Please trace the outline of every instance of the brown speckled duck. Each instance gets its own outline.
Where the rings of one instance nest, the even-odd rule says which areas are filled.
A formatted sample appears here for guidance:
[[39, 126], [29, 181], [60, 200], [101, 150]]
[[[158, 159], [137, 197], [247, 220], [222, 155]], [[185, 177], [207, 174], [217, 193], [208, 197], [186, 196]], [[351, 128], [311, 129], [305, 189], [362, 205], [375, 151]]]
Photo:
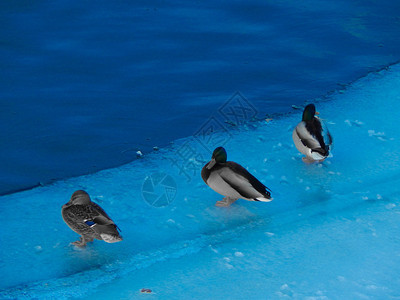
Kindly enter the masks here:
[[80, 247], [85, 247], [88, 242], [91, 242], [95, 239], [102, 240], [108, 243], [113, 243], [121, 241], [123, 237], [118, 233], [119, 228], [99, 205], [91, 201], [90, 197], [86, 191], [78, 190], [73, 193], [69, 202], [62, 206], [62, 217], [65, 222], [72, 230], [81, 235], [80, 240], [72, 243], [74, 245]]

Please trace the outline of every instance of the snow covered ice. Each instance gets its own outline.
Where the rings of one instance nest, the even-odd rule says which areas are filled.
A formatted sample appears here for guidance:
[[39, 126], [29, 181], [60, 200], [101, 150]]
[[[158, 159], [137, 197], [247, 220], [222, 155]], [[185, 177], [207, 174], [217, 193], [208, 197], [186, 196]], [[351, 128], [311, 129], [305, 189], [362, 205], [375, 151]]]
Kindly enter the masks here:
[[[200, 174], [201, 166], [188, 180], [171, 162], [177, 155], [178, 148], [188, 142], [206, 163], [211, 155], [193, 138], [184, 139], [124, 166], [1, 197], [0, 202], [0, 216], [3, 226], [0, 238], [1, 299], [61, 299], [65, 298], [134, 299], [145, 297], [156, 299], [394, 299], [400, 298], [400, 157], [399, 109], [400, 93], [400, 65], [394, 65], [388, 69], [369, 75], [316, 103], [317, 109], [326, 120], [334, 140], [333, 155], [321, 164], [305, 165], [291, 139], [291, 131], [301, 118], [302, 110], [294, 110], [292, 114], [270, 121], [251, 122], [246, 126], [232, 128], [225, 146], [229, 159], [241, 164], [272, 190], [273, 202], [262, 203], [239, 200], [228, 208], [215, 208], [215, 202], [223, 198], [203, 183]], [[105, 209], [122, 230], [124, 241], [112, 245], [96, 241], [79, 251], [68, 245], [78, 237], [63, 223], [60, 213], [61, 207], [76, 189], [84, 189]], [[155, 207], [143, 200], [142, 191], [144, 179], [162, 170], [176, 181], [176, 196], [168, 206]], [[142, 296], [141, 289], [151, 289], [152, 293]]]

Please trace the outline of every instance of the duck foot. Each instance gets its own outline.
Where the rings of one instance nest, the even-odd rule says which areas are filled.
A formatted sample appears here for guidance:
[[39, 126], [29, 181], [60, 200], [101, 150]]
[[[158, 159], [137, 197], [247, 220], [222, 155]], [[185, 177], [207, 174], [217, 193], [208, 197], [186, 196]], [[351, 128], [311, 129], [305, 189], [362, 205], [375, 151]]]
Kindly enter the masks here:
[[81, 236], [80, 239], [80, 240], [73, 242], [70, 244], [81, 248], [83, 248], [87, 246], [85, 245], [89, 242], [91, 242], [95, 239], [93, 238]]
[[215, 205], [219, 207], [227, 207], [229, 206], [233, 203], [239, 199], [229, 198], [231, 197], [224, 197], [226, 198], [222, 198], [224, 199], [220, 201], [217, 201]]

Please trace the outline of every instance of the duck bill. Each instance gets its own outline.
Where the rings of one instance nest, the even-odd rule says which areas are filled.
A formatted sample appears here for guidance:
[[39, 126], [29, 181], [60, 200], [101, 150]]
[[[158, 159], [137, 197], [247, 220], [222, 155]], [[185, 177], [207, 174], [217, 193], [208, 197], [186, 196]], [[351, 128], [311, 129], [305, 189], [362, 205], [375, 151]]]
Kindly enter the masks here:
[[207, 169], [211, 169], [216, 163], [216, 161], [214, 158], [208, 163], [207, 168]]
[[321, 114], [317, 111], [316, 110], [315, 115], [319, 115]]

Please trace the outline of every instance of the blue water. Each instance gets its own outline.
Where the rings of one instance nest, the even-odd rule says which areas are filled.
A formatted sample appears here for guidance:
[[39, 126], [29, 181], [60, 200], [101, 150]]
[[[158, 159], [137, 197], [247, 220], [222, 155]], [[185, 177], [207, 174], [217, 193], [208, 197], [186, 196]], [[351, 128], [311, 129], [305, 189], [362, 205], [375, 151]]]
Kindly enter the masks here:
[[292, 104], [300, 105], [306, 100], [320, 97], [375, 70], [388, 66], [400, 59], [399, 20], [400, 5], [398, 1], [234, 1], [215, 3], [211, 1], [191, 2], [182, 1], [88, 2], [60, 1], [3, 1], [0, 5], [0, 166], [0, 194], [6, 193], [123, 164], [135, 159], [138, 150], [148, 154], [154, 146], [162, 147], [177, 139], [194, 134], [212, 114], [238, 90], [257, 108], [258, 118], [290, 112]]

